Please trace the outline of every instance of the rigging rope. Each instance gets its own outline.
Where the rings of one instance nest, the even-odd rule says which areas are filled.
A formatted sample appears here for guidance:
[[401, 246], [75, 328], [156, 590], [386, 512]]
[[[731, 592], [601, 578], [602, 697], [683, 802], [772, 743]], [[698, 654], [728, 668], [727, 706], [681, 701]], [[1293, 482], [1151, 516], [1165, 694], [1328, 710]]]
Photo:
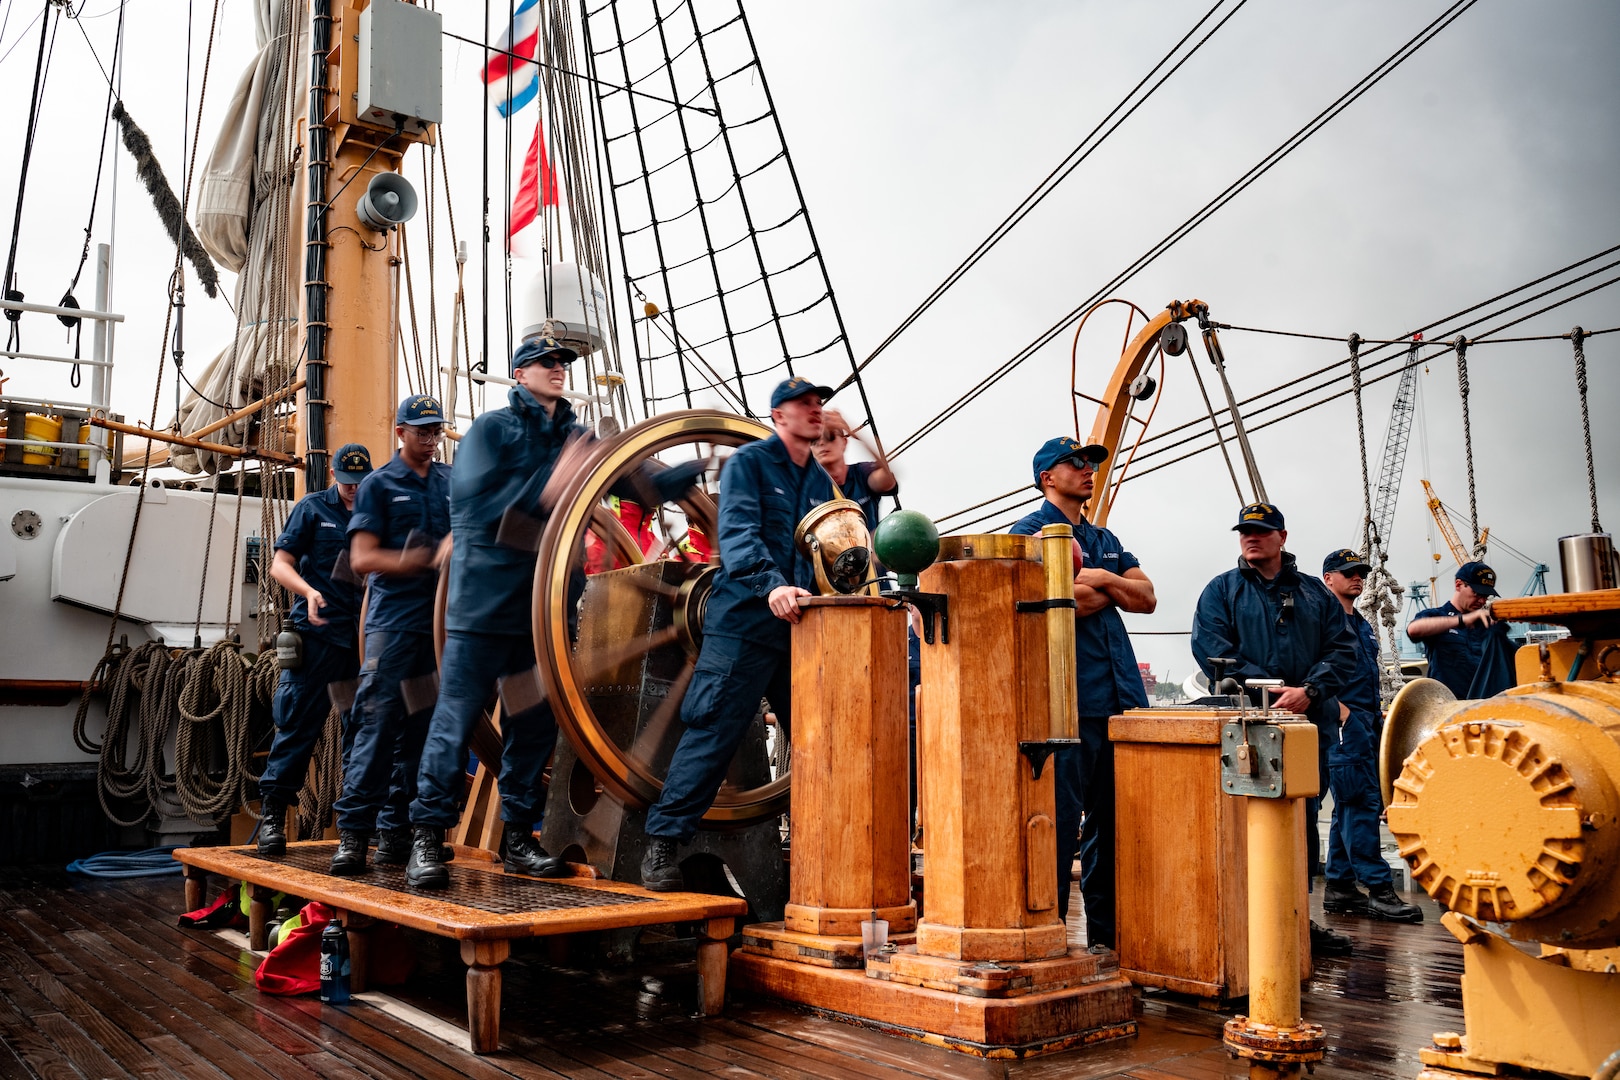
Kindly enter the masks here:
[[1387, 569], [1387, 555], [1372, 515], [1372, 498], [1365, 430], [1362, 373], [1359, 354], [1363, 339], [1353, 332], [1348, 339], [1355, 402], [1364, 512], [1362, 531], [1362, 553], [1370, 568], [1363, 580], [1363, 593], [1356, 603], [1362, 614], [1373, 626], [1379, 642], [1378, 666], [1381, 698], [1385, 703], [1391, 701], [1404, 682], [1399, 665], [1396, 633], [1396, 618], [1401, 609], [1404, 589]]
[[1227, 0], [1218, 0], [1204, 15], [1085, 136], [1080, 142], [969, 254], [872, 351], [855, 369], [852, 379], [869, 365], [928, 310], [998, 243], [1086, 160], [1185, 63], [1244, 6], [1247, 0], [1240, 1], [1105, 132], [1098, 134], [1215, 13]]
[[[55, 28], [60, 24], [60, 9], [55, 23], [48, 17], [53, 6], [51, 0], [44, 0], [40, 38], [20, 168], [13, 226], [4, 278], [0, 280], [0, 291], [7, 300], [22, 302], [24, 294], [15, 287], [15, 271], [26, 188], [40, 111], [41, 94], [48, 72], [50, 54], [54, 53]], [[6, 351], [21, 351], [20, 324], [21, 312], [7, 309], [6, 317], [10, 322], [6, 345]], [[52, 45], [47, 53], [47, 37]]]
[[1591, 531], [1598, 534], [1603, 531], [1600, 523], [1588, 403], [1588, 387], [1584, 349], [1584, 340], [1589, 335], [1577, 324], [1569, 335], [1573, 346], [1575, 375], [1581, 415], [1586, 469], [1588, 482], [1591, 516]]
[[1108, 282], [1013, 356], [890, 450], [887, 457], [894, 459], [945, 422], [1049, 343], [1094, 303], [1114, 292], [1178, 243], [1283, 160], [1417, 52], [1475, 4], [1479, 0], [1458, 0], [1370, 72], [1250, 169]]
[[1470, 527], [1472, 534], [1474, 558], [1480, 557], [1483, 553], [1478, 522], [1475, 470], [1472, 450], [1470, 412], [1469, 406], [1470, 388], [1466, 356], [1468, 339], [1460, 333], [1454, 341], [1461, 407], [1469, 504]]

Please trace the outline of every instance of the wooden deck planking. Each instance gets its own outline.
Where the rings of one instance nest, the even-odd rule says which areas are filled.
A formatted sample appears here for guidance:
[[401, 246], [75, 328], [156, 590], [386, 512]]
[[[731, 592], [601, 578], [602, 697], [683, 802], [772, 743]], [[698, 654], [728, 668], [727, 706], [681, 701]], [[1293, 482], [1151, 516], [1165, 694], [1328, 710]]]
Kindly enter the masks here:
[[[644, 962], [631, 971], [552, 965], [544, 946], [527, 945], [508, 963], [501, 1052], [480, 1058], [369, 1005], [330, 1008], [309, 997], [290, 999], [257, 994], [250, 979], [258, 959], [220, 936], [176, 927], [180, 885], [173, 879], [109, 882], [77, 880], [54, 870], [4, 870], [0, 883], [0, 1080], [13, 1076], [128, 1076], [215, 1080], [220, 1077], [404, 1080], [670, 1077], [674, 1080], [759, 1077], [811, 1080], [940, 1078], [944, 1080], [1103, 1080], [1110, 1077], [1197, 1080], [1247, 1075], [1219, 1046], [1220, 1023], [1228, 1016], [1161, 993], [1142, 999], [1136, 1038], [1022, 1062], [975, 1059], [755, 999], [734, 1000], [722, 1018], [697, 1020], [696, 976], [690, 963]], [[1417, 927], [1332, 918], [1328, 922], [1357, 940], [1356, 957], [1325, 962], [1307, 988], [1306, 1010], [1328, 1029], [1330, 1052], [1316, 1076], [1408, 1080], [1418, 1072], [1416, 1051], [1433, 1031], [1460, 1028], [1460, 951], [1424, 901], [1429, 922]], [[422, 964], [408, 986], [387, 991], [401, 1001], [459, 1028], [465, 1021], [463, 966], [433, 938], [414, 938]]]

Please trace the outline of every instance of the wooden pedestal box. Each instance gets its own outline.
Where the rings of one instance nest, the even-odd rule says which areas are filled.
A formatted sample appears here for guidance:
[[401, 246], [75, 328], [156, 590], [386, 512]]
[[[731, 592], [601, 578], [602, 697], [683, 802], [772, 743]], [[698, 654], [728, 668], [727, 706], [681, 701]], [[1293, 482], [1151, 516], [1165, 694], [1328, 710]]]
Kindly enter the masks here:
[[[1109, 735], [1115, 745], [1117, 950], [1122, 973], [1136, 983], [1221, 1001], [1248, 994], [1247, 857], [1247, 799], [1225, 795], [1220, 788], [1221, 727], [1238, 713], [1215, 708], [1195, 707], [1179, 709], [1138, 709], [1110, 718]], [[1311, 974], [1304, 846], [1304, 801], [1296, 802], [1300, 892], [1301, 979]]]

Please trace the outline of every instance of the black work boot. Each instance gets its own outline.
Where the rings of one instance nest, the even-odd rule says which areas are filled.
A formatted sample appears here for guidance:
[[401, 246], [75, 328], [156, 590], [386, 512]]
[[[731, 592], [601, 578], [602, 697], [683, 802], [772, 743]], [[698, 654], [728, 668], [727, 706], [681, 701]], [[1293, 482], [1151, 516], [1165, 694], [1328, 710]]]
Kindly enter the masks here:
[[681, 891], [684, 887], [684, 877], [676, 857], [676, 840], [660, 837], [649, 837], [641, 868], [642, 886], [653, 891]]
[[410, 854], [405, 873], [407, 883], [416, 887], [428, 889], [443, 889], [448, 887], [450, 880], [449, 873], [440, 856], [444, 830], [432, 826], [418, 825], [413, 828]]
[[409, 858], [412, 841], [412, 832], [410, 828], [384, 829], [378, 834], [375, 861], [378, 865], [397, 866], [405, 865]]
[[1374, 918], [1387, 921], [1414, 923], [1423, 923], [1423, 911], [1416, 906], [1406, 903], [1395, 893], [1391, 884], [1369, 888], [1370, 895], [1367, 901], [1367, 914]]
[[340, 829], [338, 849], [331, 862], [330, 873], [340, 876], [352, 876], [364, 873], [368, 870], [366, 861], [370, 835], [369, 830]]
[[571, 872], [566, 861], [559, 857], [550, 855], [536, 840], [530, 826], [505, 823], [503, 840], [505, 867], [506, 871], [547, 878], [567, 877]]
[[1353, 942], [1349, 937], [1332, 931], [1321, 926], [1314, 921], [1310, 921], [1310, 943], [1313, 957], [1332, 956], [1348, 956], [1352, 954]]
[[257, 839], [257, 850], [259, 854], [274, 857], [285, 856], [287, 841], [285, 826], [286, 806], [266, 797], [261, 802], [261, 817]]
[[1323, 908], [1326, 913], [1362, 916], [1368, 915], [1368, 905], [1367, 896], [1361, 892], [1354, 881], [1341, 882], [1328, 880], [1323, 897]]

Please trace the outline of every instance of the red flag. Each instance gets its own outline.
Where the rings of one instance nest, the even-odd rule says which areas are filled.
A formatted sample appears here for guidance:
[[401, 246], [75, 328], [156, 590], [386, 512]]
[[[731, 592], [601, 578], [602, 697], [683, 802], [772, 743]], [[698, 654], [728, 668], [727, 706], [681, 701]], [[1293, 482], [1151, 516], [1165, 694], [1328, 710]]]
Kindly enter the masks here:
[[535, 132], [526, 156], [518, 188], [514, 195], [509, 235], [514, 235], [534, 221], [541, 207], [558, 205], [558, 194], [555, 173], [546, 150], [540, 119], [538, 115]]

